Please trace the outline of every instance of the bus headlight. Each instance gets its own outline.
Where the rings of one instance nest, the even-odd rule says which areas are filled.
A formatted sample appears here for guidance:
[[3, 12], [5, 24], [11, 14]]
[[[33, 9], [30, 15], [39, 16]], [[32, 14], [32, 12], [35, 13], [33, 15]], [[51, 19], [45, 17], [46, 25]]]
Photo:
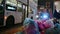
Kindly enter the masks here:
[[7, 19], [6, 15], [5, 17], [4, 15], [4, 19]]

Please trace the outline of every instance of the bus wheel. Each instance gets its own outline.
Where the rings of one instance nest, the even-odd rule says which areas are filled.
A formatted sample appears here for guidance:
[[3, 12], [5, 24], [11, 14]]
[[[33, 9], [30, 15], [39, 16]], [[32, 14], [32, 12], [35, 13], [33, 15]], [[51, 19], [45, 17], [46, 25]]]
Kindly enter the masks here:
[[6, 21], [6, 26], [9, 27], [14, 25], [14, 17], [13, 16], [9, 16]]

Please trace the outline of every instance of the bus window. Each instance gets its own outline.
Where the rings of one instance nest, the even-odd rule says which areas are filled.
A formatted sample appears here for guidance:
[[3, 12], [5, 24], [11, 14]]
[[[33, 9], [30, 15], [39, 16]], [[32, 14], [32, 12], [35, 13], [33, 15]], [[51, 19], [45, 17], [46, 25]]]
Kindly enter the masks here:
[[6, 5], [6, 10], [15, 11], [17, 10], [17, 7], [9, 5]]
[[6, 10], [15, 11], [17, 10], [17, 1], [15, 0], [11, 1], [13, 0], [7, 0], [6, 3]]
[[24, 4], [23, 7], [24, 11], [26, 7]]
[[1, 5], [2, 1], [3, 0], [0, 0], [0, 15], [3, 11], [3, 6]]
[[23, 4], [23, 10], [26, 11], [27, 11], [27, 5]]
[[11, 4], [9, 5], [16, 6], [17, 5], [17, 1], [15, 0], [6, 0], [6, 4]]
[[22, 4], [21, 2], [18, 2], [18, 9], [17, 7], [18, 12], [22, 12], [23, 11]]
[[4, 21], [4, 9], [2, 3], [3, 0], [0, 0], [0, 26], [2, 26]]
[[0, 5], [2, 2], [2, 0], [0, 0]]

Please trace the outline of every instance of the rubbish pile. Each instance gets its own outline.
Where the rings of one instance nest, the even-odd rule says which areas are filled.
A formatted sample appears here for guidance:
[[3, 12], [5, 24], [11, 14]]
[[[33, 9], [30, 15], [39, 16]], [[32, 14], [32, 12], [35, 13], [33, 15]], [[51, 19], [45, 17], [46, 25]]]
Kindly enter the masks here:
[[[53, 33], [57, 34], [56, 33], [60, 31], [60, 24], [57, 24], [59, 23], [54, 24], [53, 20], [35, 20], [28, 18], [26, 18], [23, 24], [24, 28], [24, 30], [25, 34], [55, 34]], [[58, 34], [59, 34], [60, 33], [58, 33]]]

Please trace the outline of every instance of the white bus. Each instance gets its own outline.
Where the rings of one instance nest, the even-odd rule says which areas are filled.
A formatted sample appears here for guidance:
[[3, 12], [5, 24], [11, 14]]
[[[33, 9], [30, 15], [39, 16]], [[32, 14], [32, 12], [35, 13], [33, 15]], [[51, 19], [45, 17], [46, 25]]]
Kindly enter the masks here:
[[0, 27], [5, 26], [10, 26], [15, 24], [22, 23], [25, 18], [25, 16], [27, 12], [27, 0], [0, 0]]

